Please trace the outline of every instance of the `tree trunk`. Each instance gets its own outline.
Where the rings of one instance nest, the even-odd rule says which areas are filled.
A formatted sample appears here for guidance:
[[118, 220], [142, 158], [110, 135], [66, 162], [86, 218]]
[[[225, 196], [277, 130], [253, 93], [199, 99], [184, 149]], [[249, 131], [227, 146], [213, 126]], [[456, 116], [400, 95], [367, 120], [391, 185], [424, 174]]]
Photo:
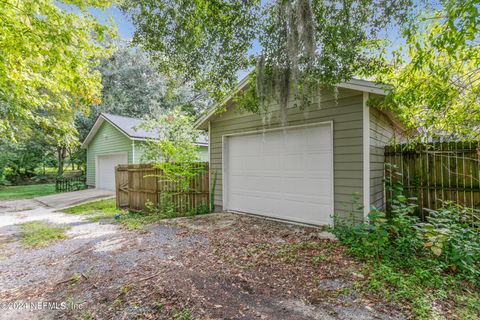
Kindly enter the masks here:
[[58, 165], [57, 172], [57, 176], [61, 176], [63, 174], [64, 170], [64, 166], [65, 160], [67, 153], [67, 148], [62, 146], [57, 146]]

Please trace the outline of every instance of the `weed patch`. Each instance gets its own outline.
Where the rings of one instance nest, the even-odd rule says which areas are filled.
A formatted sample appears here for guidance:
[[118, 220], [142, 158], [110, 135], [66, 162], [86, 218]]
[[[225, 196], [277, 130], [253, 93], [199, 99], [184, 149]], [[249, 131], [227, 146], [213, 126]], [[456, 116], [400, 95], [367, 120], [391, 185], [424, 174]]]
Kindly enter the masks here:
[[40, 221], [33, 221], [24, 223], [18, 225], [20, 229], [20, 237], [22, 245], [28, 248], [33, 248], [45, 246], [55, 241], [66, 238], [66, 231], [71, 228], [68, 226], [57, 226], [53, 225]]

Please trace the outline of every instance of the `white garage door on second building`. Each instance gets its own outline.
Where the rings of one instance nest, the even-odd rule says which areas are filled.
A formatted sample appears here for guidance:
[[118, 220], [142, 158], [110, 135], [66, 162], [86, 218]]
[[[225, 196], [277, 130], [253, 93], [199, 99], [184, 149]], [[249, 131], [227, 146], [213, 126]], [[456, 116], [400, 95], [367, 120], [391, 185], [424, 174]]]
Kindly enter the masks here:
[[118, 154], [100, 155], [97, 156], [96, 167], [96, 188], [103, 189], [111, 190], [115, 190], [115, 167], [119, 164], [128, 164], [128, 157], [127, 153], [116, 153]]
[[320, 225], [332, 224], [333, 204], [333, 146], [332, 123], [310, 126], [292, 127], [252, 134], [226, 136], [224, 143], [225, 152], [224, 167], [224, 207], [228, 210], [255, 214], [304, 223]]

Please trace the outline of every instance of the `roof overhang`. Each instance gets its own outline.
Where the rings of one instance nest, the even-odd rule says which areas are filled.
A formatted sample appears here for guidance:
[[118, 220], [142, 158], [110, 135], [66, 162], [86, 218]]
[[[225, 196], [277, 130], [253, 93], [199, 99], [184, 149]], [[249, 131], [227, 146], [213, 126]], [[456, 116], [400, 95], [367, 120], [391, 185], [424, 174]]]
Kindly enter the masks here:
[[[153, 140], [155, 139], [131, 136], [118, 126], [107, 118], [101, 114], [97, 117], [97, 118], [95, 122], [81, 146], [82, 149], [86, 149], [91, 141], [92, 141], [96, 134], [99, 129], [104, 122], [107, 122], [122, 133], [123, 134], [129, 139], [135, 141], [148, 141]], [[208, 146], [208, 142], [197, 142], [196, 145], [201, 146]]]
[[[247, 76], [242, 79], [233, 91], [233, 93], [228, 96], [221, 102], [213, 106], [206, 111], [203, 116], [198, 119], [195, 123], [195, 128], [206, 130], [208, 127], [208, 123], [215, 114], [219, 108], [225, 105], [229, 102], [240, 92], [246, 88], [249, 83], [249, 77]], [[371, 81], [364, 80], [358, 79], [353, 79], [343, 83], [338, 84], [337, 87], [371, 93], [386, 96], [391, 86], [378, 84]]]

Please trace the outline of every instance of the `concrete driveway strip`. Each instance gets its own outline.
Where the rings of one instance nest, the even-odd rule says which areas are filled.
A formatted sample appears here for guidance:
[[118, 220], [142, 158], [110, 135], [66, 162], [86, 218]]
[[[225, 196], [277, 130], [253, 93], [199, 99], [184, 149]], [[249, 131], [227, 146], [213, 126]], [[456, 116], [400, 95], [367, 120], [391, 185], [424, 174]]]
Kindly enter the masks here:
[[33, 199], [49, 207], [59, 209], [66, 208], [74, 205], [91, 201], [104, 198], [110, 198], [115, 196], [114, 191], [99, 189], [89, 189], [77, 191], [61, 193], [47, 196], [37, 197]]

